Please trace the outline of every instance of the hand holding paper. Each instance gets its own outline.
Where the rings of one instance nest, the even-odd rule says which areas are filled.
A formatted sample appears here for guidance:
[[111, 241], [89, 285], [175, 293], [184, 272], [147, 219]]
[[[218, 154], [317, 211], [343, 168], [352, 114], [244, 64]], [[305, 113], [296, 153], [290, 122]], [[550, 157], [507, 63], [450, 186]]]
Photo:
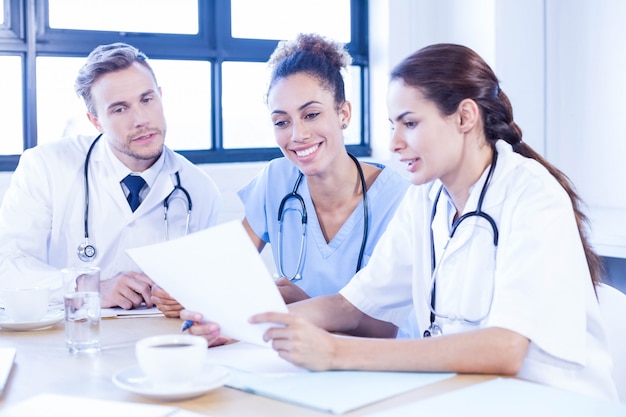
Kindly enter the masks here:
[[274, 325], [268, 323], [258, 324], [251, 324], [247, 321], [252, 315], [269, 311], [280, 312], [288, 312], [287, 308], [273, 280], [262, 259], [239, 221], [232, 221], [170, 241], [127, 250], [128, 254], [147, 275], [183, 305], [186, 309], [202, 313], [205, 319], [219, 324], [224, 335], [239, 340], [266, 346], [262, 336], [266, 329]]

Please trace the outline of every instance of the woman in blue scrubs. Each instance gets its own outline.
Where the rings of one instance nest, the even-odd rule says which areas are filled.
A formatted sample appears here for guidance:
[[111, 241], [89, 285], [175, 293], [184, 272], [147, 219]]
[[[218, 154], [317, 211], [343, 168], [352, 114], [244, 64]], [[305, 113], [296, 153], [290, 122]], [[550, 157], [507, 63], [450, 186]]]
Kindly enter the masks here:
[[271, 77], [267, 94], [267, 103], [274, 128], [276, 142], [285, 156], [271, 161], [239, 194], [245, 208], [243, 223], [259, 252], [270, 243], [279, 279], [277, 283], [285, 301], [289, 303], [312, 297], [337, 293], [357, 271], [366, 265], [379, 238], [395, 211], [409, 185], [408, 181], [394, 170], [381, 164], [359, 162], [348, 153], [344, 141], [344, 132], [351, 122], [352, 104], [346, 100], [343, 73], [351, 63], [351, 58], [343, 45], [314, 34], [298, 35], [295, 40], [281, 42], [270, 58]]

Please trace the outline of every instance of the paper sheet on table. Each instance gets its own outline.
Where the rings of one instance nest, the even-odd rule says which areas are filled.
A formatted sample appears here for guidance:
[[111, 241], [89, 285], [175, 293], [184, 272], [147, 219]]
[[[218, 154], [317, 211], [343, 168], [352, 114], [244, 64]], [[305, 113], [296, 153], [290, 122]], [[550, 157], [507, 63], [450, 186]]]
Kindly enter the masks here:
[[224, 335], [235, 339], [265, 346], [262, 336], [266, 329], [275, 325], [269, 324], [249, 324], [248, 319], [254, 314], [271, 311], [278, 312], [288, 312], [287, 308], [267, 268], [240, 221], [231, 221], [177, 239], [148, 246], [126, 250], [129, 255], [145, 273], [187, 309], [202, 313], [205, 319], [219, 324]]
[[226, 383], [227, 386], [282, 401], [336, 414], [340, 414], [452, 377], [455, 373], [431, 373], [352, 371], [335, 371], [313, 372], [298, 367], [279, 357], [276, 351], [247, 343], [239, 342], [208, 349], [207, 362], [229, 367], [232, 375]]
[[134, 309], [128, 310], [123, 309], [119, 307], [107, 308], [101, 308], [101, 318], [110, 318], [119, 317], [117, 318], [125, 317], [129, 318], [134, 317], [148, 317], [163, 316], [163, 313], [155, 306], [147, 308], [142, 303], [142, 306]]
[[504, 416], [511, 417], [551, 417], [556, 416], [579, 417], [599, 416], [608, 417], [626, 417], [626, 405], [615, 402], [605, 401], [535, 383], [514, 379], [497, 378], [492, 380], [467, 387], [444, 394], [380, 412], [371, 414], [371, 417], [422, 416], [452, 417], [463, 416], [498, 417]]
[[5, 386], [11, 372], [16, 354], [16, 348], [12, 347], [0, 347], [0, 395], [3, 391]]
[[74, 396], [45, 393], [32, 397], [14, 405], [0, 412], [1, 417], [46, 417], [62, 415], [64, 417], [83, 417], [87, 415], [92, 417], [131, 416], [154, 417], [184, 417], [201, 416], [196, 413], [174, 407], [167, 406], [95, 399]]
[[307, 370], [297, 366], [280, 357], [278, 353], [274, 350], [265, 348], [254, 344], [243, 342], [237, 342], [211, 348], [207, 350], [206, 361], [213, 364], [228, 367], [237, 370], [243, 371], [261, 376], [275, 377], [299, 373], [310, 372]]

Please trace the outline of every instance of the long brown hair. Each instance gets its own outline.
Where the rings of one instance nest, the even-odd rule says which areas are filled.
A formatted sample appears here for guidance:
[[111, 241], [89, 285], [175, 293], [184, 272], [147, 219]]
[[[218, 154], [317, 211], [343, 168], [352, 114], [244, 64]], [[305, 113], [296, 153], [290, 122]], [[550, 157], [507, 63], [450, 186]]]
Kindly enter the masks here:
[[434, 103], [444, 115], [449, 115], [455, 112], [462, 100], [469, 98], [475, 101], [481, 110], [485, 135], [491, 146], [495, 148], [495, 141], [502, 139], [512, 145], [513, 150], [525, 157], [533, 159], [543, 165], [565, 190], [570, 197], [592, 280], [595, 285], [601, 282], [604, 272], [603, 264], [599, 256], [593, 251], [586, 235], [587, 218], [581, 209], [582, 201], [575, 191], [572, 183], [567, 176], [546, 160], [522, 140], [522, 131], [513, 118], [513, 109], [507, 96], [501, 89], [496, 75], [486, 62], [474, 51], [464, 46], [452, 44], [435, 44], [424, 48], [412, 54], [393, 69], [390, 80], [401, 79], [405, 84], [419, 89], [426, 99]]

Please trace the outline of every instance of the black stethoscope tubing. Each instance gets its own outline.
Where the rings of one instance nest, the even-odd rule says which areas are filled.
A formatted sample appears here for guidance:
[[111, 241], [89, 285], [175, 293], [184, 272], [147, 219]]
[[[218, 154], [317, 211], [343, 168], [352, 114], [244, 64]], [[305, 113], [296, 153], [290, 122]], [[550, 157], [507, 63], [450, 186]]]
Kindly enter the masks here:
[[[449, 238], [451, 240], [462, 221], [474, 216], [480, 217], [484, 219], [491, 225], [493, 232], [493, 242], [495, 247], [498, 247], [499, 233], [495, 220], [489, 215], [482, 210], [482, 207], [488, 186], [490, 183], [494, 173], [497, 161], [497, 153], [494, 149], [491, 165], [488, 172], [487, 177], [483, 186], [477, 203], [477, 207], [474, 211], [466, 213], [453, 222]], [[434, 281], [431, 293], [430, 312], [430, 326], [424, 331], [423, 336], [429, 337], [443, 334], [441, 328], [435, 323], [436, 319], [435, 311], [436, 299], [436, 284]], [[431, 260], [431, 274], [435, 274], [436, 262], [434, 236], [432, 225], [436, 214], [438, 202], [443, 189], [443, 184], [439, 189], [435, 198], [432, 209], [430, 223], [430, 238]]]
[[[85, 202], [84, 219], [84, 242], [80, 244], [77, 251], [79, 259], [85, 262], [89, 262], [93, 260], [97, 253], [94, 245], [89, 242], [89, 230], [88, 226], [89, 208], [89, 190], [88, 171], [91, 154], [96, 144], [102, 136], [102, 132], [95, 139], [90, 146], [86, 155], [84, 163]], [[166, 236], [168, 233], [168, 224], [167, 215], [169, 207], [169, 201], [172, 195], [178, 190], [184, 193], [187, 203], [187, 221], [186, 230], [188, 230], [191, 210], [192, 210], [192, 201], [189, 193], [181, 184], [179, 172], [175, 172], [176, 182], [173, 189], [164, 200], [164, 219], [166, 227]]]
[[[280, 224], [282, 222], [284, 211], [284, 207], [288, 200], [293, 198], [297, 199], [301, 206], [302, 210], [301, 214], [302, 234], [300, 252], [297, 264], [296, 274], [288, 279], [295, 280], [301, 279], [300, 272], [302, 265], [302, 259], [304, 250], [306, 233], [306, 225], [308, 221], [308, 217], [304, 200], [297, 191], [304, 175], [300, 172], [294, 184], [292, 192], [284, 196], [279, 206], [277, 219]], [[369, 230], [369, 212], [367, 194], [367, 188], [364, 174], [359, 162], [355, 156], [348, 152], [349, 157], [353, 160], [357, 168], [362, 189], [362, 194], [364, 223], [362, 240], [357, 261], [356, 272], [358, 272], [362, 267], [363, 258]], [[282, 268], [282, 223], [279, 232], [278, 253], [279, 265], [278, 265], [280, 276], [286, 276]]]

